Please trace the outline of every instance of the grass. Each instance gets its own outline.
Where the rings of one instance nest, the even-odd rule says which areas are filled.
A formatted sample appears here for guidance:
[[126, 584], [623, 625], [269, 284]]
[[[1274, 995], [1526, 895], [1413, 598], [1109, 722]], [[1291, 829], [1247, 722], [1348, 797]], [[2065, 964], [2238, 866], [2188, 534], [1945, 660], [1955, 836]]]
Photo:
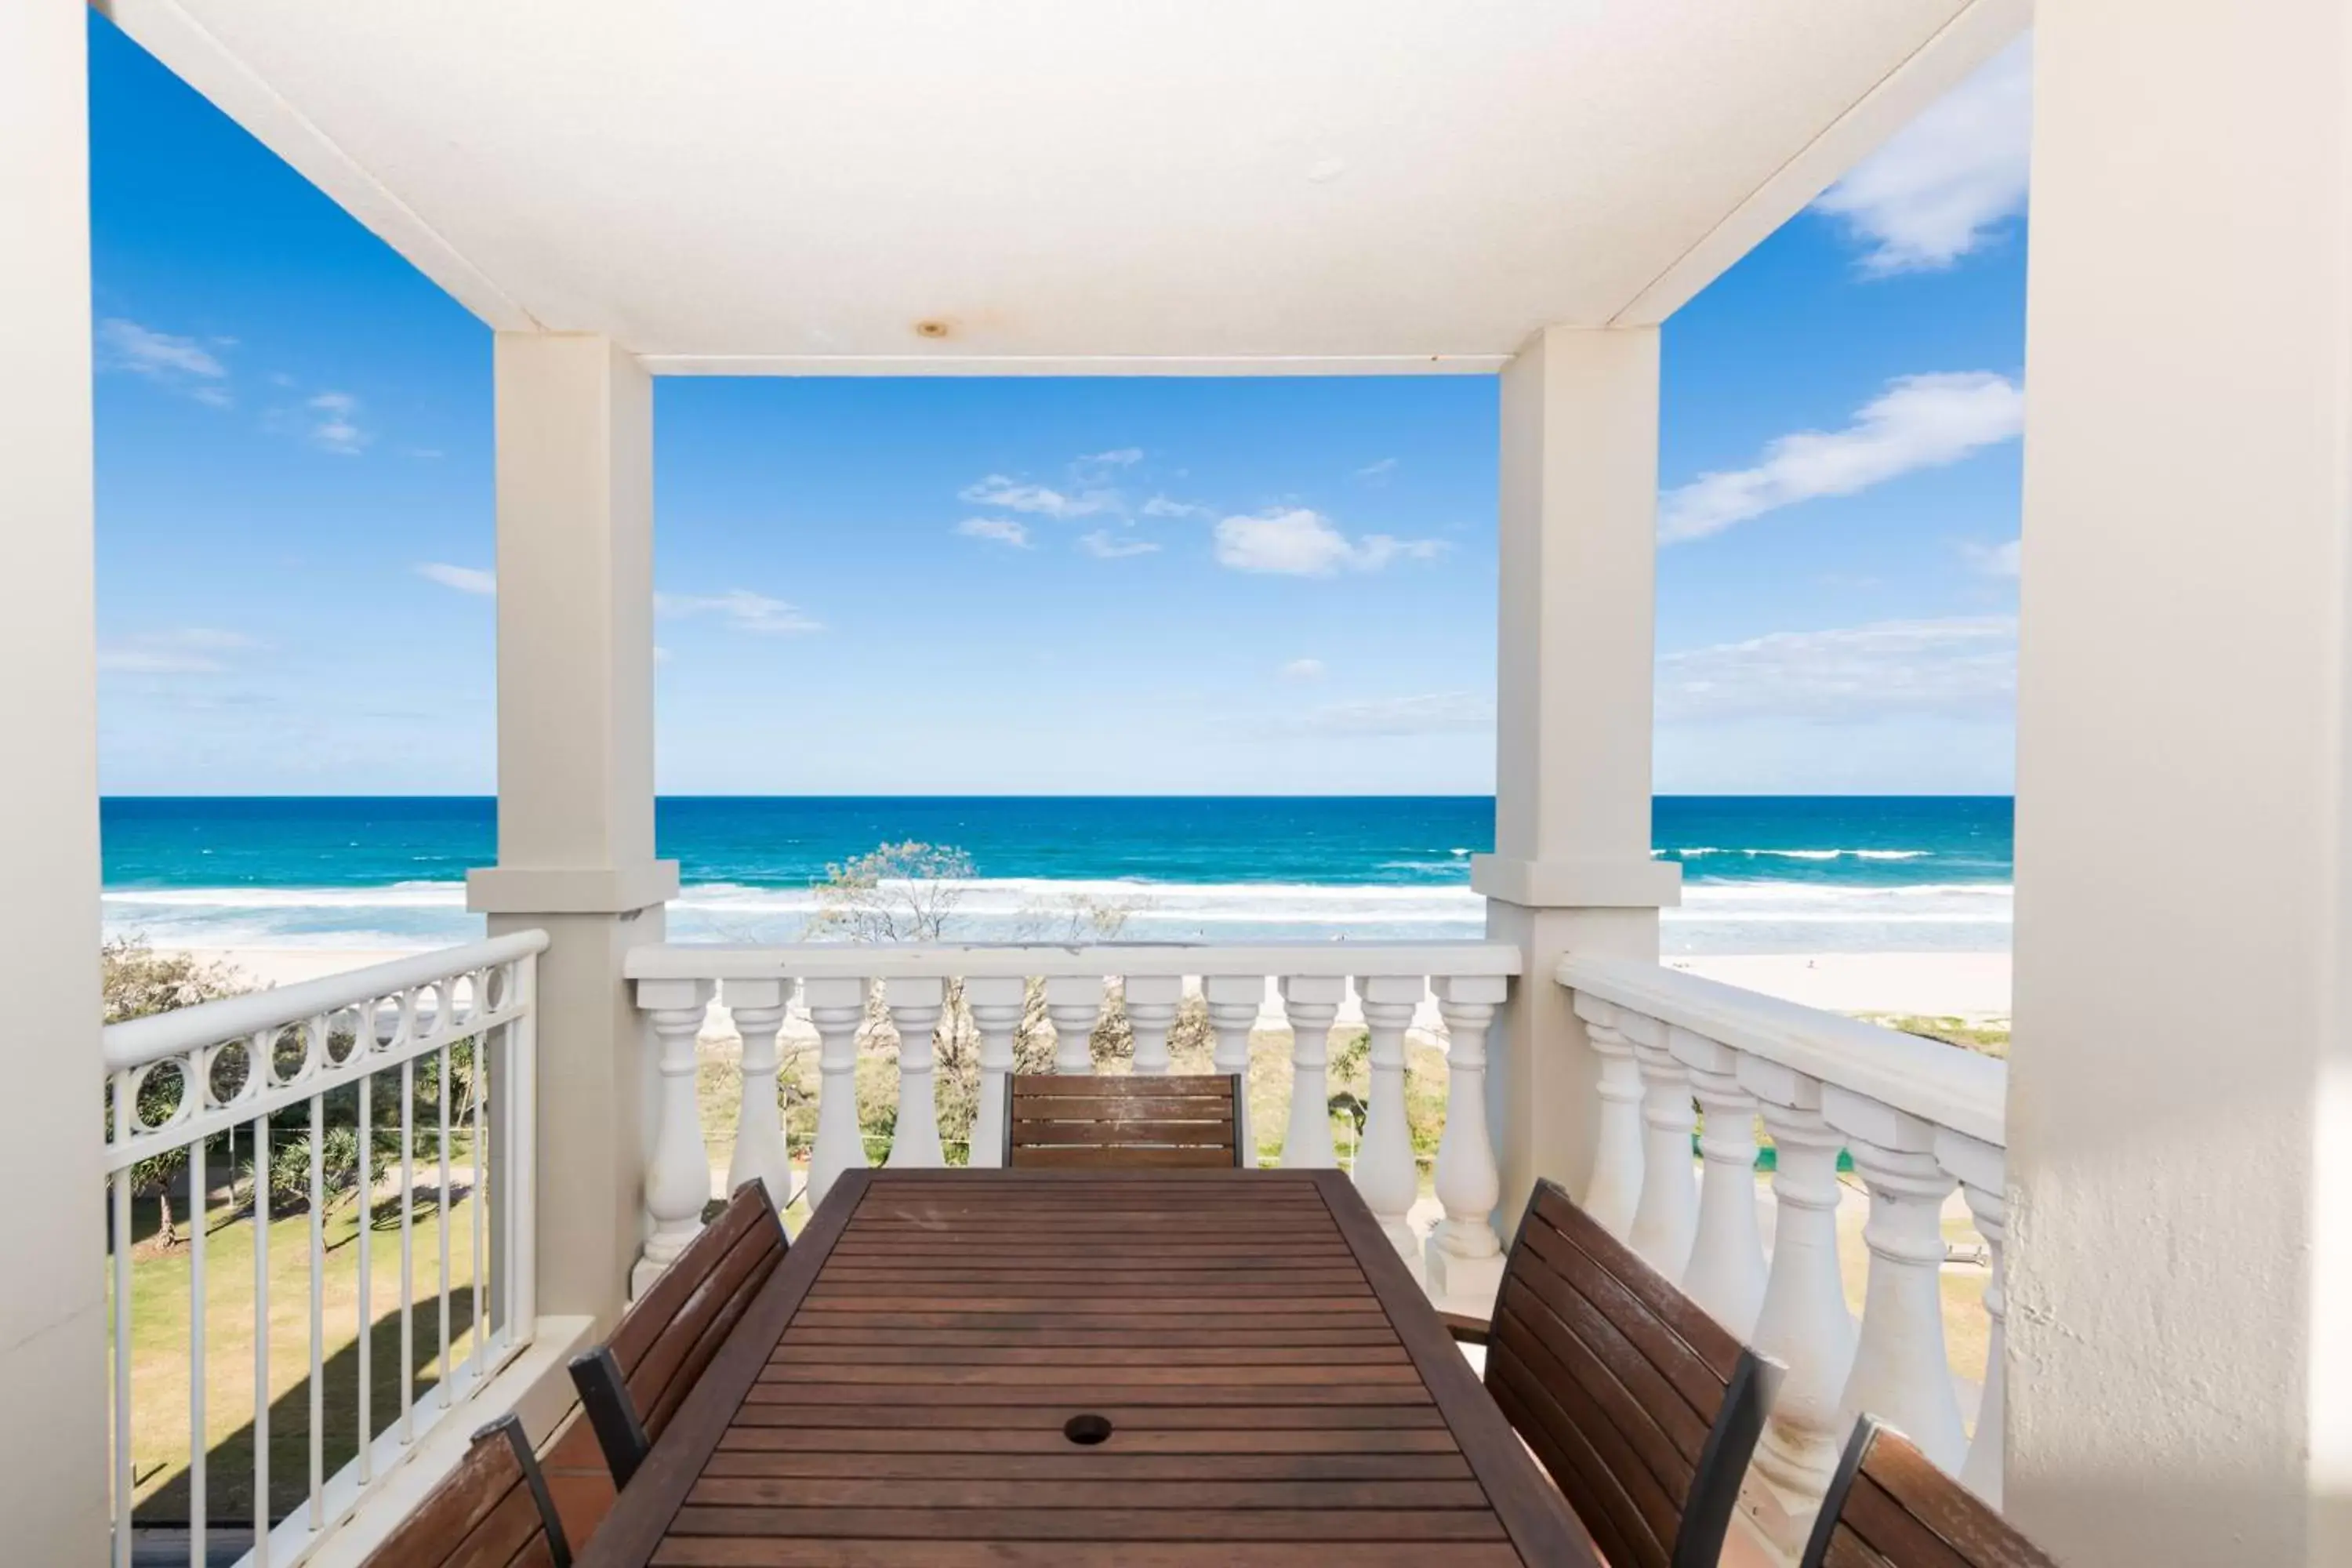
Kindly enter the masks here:
[[1866, 1022], [1997, 1058], [2007, 1058], [2011, 1026], [2007, 1019], [1966, 1018], [1961, 1016], [1902, 1014], [1865, 1014], [1857, 1016]]
[[[355, 1454], [358, 1437], [359, 1324], [370, 1323], [372, 1424], [379, 1434], [397, 1421], [401, 1407], [401, 1321], [407, 1316], [414, 1342], [415, 1399], [428, 1400], [445, 1364], [440, 1338], [440, 1250], [444, 1215], [429, 1184], [438, 1176], [434, 1163], [420, 1160], [415, 1208], [414, 1310], [401, 1311], [398, 1205], [378, 1195], [373, 1229], [362, 1236], [356, 1194], [324, 1212], [323, 1474], [331, 1477]], [[134, 1517], [142, 1525], [190, 1522], [191, 1242], [184, 1215], [179, 1246], [165, 1250], [155, 1244], [155, 1206], [150, 1199], [134, 1205], [131, 1330]], [[254, 1506], [254, 1222], [218, 1189], [205, 1219], [205, 1384], [206, 1515], [212, 1522], [249, 1524]], [[267, 1247], [269, 1512], [277, 1520], [307, 1500], [310, 1481], [310, 1217], [298, 1214], [270, 1221]], [[470, 1180], [470, 1156], [453, 1150], [449, 1285], [452, 1363], [461, 1362], [475, 1345], [472, 1292], [475, 1225], [481, 1210], [461, 1184]], [[370, 1251], [373, 1300], [362, 1305], [356, 1273], [362, 1247]]]

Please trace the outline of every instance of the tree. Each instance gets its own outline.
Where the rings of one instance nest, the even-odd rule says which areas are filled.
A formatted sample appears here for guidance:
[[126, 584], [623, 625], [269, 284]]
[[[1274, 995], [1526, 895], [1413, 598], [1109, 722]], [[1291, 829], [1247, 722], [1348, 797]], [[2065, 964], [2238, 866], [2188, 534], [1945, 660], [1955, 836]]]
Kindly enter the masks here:
[[[102, 1022], [110, 1025], [247, 992], [255, 988], [242, 973], [225, 963], [202, 962], [190, 953], [155, 953], [140, 936], [108, 940], [101, 947]], [[158, 1244], [166, 1248], [177, 1246], [178, 1236], [171, 1194], [187, 1167], [187, 1147], [183, 1145], [140, 1161], [131, 1169], [133, 1190], [159, 1200]], [[169, 1120], [185, 1096], [196, 1091], [179, 1065], [166, 1062], [147, 1072], [136, 1094], [136, 1115], [142, 1123], [154, 1124]], [[203, 1224], [201, 1212], [191, 1218]]]

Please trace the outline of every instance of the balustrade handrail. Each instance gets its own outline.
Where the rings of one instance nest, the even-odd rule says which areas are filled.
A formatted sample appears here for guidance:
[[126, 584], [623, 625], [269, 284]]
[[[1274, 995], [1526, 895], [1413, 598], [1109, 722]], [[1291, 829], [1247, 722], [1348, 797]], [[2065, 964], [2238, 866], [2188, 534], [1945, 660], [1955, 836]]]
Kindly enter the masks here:
[[835, 978], [1196, 976], [1205, 973], [1333, 977], [1394, 975], [1518, 976], [1524, 955], [1516, 944], [1465, 940], [1410, 942], [1357, 942], [1021, 943], [866, 943], [815, 942], [751, 945], [677, 942], [639, 946], [627, 952], [624, 971], [630, 980], [726, 980]]
[[1832, 1084], [1996, 1147], [2005, 1145], [2006, 1062], [1992, 1058], [1648, 962], [1570, 956], [1559, 963], [1555, 977], [1569, 988]]
[[544, 952], [550, 942], [545, 931], [531, 929], [460, 947], [436, 950], [291, 984], [223, 998], [109, 1026], [103, 1031], [103, 1062], [110, 1073], [137, 1068], [205, 1046], [334, 1013], [351, 1005]]

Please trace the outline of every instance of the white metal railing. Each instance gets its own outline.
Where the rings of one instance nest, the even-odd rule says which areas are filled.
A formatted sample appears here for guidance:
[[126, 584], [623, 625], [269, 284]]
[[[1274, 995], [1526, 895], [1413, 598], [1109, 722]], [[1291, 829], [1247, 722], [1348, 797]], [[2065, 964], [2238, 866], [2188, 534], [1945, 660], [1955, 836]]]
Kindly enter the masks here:
[[[1247, 1073], [1251, 1032], [1275, 1000], [1292, 1032], [1290, 1110], [1280, 1157], [1285, 1167], [1335, 1166], [1328, 1102], [1328, 1037], [1352, 989], [1368, 1035], [1370, 1100], [1352, 1177], [1400, 1255], [1434, 1297], [1485, 1302], [1499, 1279], [1500, 1249], [1490, 1218], [1499, 1188], [1485, 1108], [1486, 1033], [1522, 960], [1515, 944], [1462, 942], [1219, 945], [660, 945], [632, 950], [625, 968], [656, 1037], [657, 1101], [646, 1191], [652, 1226], [637, 1285], [659, 1272], [697, 1233], [712, 1185], [697, 1093], [697, 1037], [717, 989], [740, 1034], [742, 1089], [728, 1187], [759, 1176], [782, 1204], [794, 1190], [777, 1102], [778, 1038], [796, 994], [818, 1039], [820, 1090], [805, 1194], [814, 1207], [844, 1171], [867, 1163], [854, 1089], [859, 1038], [872, 1005], [886, 1009], [899, 1038], [897, 1121], [886, 1163], [892, 1167], [935, 1167], [946, 1163], [938, 1125], [935, 1035], [953, 1005], [976, 1037], [979, 1085], [969, 1160], [990, 1166], [1001, 1157], [1005, 1077], [1014, 1070], [1014, 1040], [1034, 994], [1050, 1023], [1056, 1072], [1092, 1071], [1089, 1046], [1115, 980], [1133, 1037], [1135, 1073], [1170, 1071], [1169, 1037], [1189, 989], [1196, 984], [1205, 1008], [1214, 1071]], [[1431, 998], [1445, 1029], [1450, 1107], [1434, 1163], [1434, 1194], [1444, 1214], [1424, 1243], [1408, 1222], [1420, 1184], [1407, 1126], [1404, 1037]], [[1257, 1147], [1245, 1123], [1243, 1148]]]
[[[1934, 1459], [1998, 1507], [2002, 1459], [2005, 1062], [1650, 963], [1570, 957], [1556, 972], [1601, 1060], [1595, 1161], [1585, 1205], [1727, 1326], [1790, 1368], [1756, 1458], [1756, 1470], [1799, 1527], [1820, 1500], [1853, 1417], [1865, 1410], [1905, 1430]], [[1990, 1248], [1989, 1357], [1973, 1441], [1965, 1429], [1946, 1350], [1939, 1275], [1947, 1256], [1939, 1212], [1957, 1182]], [[1843, 1151], [1868, 1193], [1866, 1303], [1858, 1330], [1845, 1301], [1837, 1257], [1838, 1161]], [[1759, 1234], [1755, 1174], [1759, 1117], [1775, 1146], [1775, 1241], [1768, 1262]], [[1697, 1183], [1690, 1160], [1696, 1106], [1705, 1112]]]
[[[530, 1342], [534, 1318], [535, 963], [547, 936], [530, 931], [289, 986], [205, 1004], [110, 1026], [104, 1033], [112, 1279], [112, 1544], [118, 1568], [132, 1561], [135, 1419], [164, 1415], [139, 1409], [132, 1365], [137, 1300], [131, 1244], [134, 1188], [181, 1180], [170, 1164], [184, 1157], [187, 1207], [187, 1485], [190, 1563], [207, 1562], [208, 1337], [249, 1328], [252, 1337], [252, 1548], [242, 1563], [286, 1568], [303, 1560], [412, 1446]], [[270, 1486], [272, 1400], [287, 1394], [272, 1373], [270, 1237], [275, 1120], [308, 1143], [308, 1498], [276, 1519]], [[328, 1474], [327, 1410], [330, 1258], [324, 1235], [332, 1195], [325, 1152], [336, 1124], [352, 1128], [356, 1220], [352, 1458]], [[251, 1151], [251, 1295], [225, 1323], [207, 1320], [209, 1147], [243, 1134]], [[396, 1150], [397, 1195], [383, 1194], [384, 1218], [398, 1215], [399, 1383], [393, 1410], [374, 1408], [377, 1287], [371, 1244], [378, 1216], [378, 1142]], [[438, 1170], [431, 1205], [439, 1249], [432, 1296], [438, 1376], [418, 1398], [416, 1239], [418, 1121]], [[464, 1359], [453, 1362], [453, 1144], [470, 1163], [470, 1279], [457, 1298], [467, 1311]], [[380, 1089], [397, 1093], [397, 1131], [378, 1103]], [[419, 1065], [427, 1074], [425, 1116], [419, 1117]], [[452, 1106], [453, 1078], [465, 1079], [464, 1102]]]

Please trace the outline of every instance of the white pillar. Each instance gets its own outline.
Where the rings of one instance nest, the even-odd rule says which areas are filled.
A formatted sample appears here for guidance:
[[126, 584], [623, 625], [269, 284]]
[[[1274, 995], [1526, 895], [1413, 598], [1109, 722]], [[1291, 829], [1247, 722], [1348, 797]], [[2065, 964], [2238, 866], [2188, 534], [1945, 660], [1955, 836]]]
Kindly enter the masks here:
[[1322, 976], [1286, 976], [1280, 981], [1280, 991], [1293, 1039], [1290, 1105], [1281, 1163], [1285, 1169], [1334, 1167], [1337, 1163], [1329, 1125], [1328, 1070], [1329, 1033], [1345, 994], [1344, 978]]
[[1668, 1047], [1687, 1070], [1693, 1096], [1705, 1116], [1699, 1140], [1704, 1173], [1689, 1262], [1681, 1281], [1684, 1290], [1736, 1336], [1746, 1341], [1753, 1331], [1766, 1284], [1766, 1265], [1758, 1219], [1756, 1097], [1738, 1082], [1739, 1052], [1685, 1029], [1668, 1030]]
[[1438, 977], [1432, 983], [1447, 1031], [1448, 1111], [1433, 1171], [1434, 1190], [1444, 1214], [1424, 1244], [1423, 1285], [1432, 1298], [1478, 1312], [1491, 1311], [1505, 1262], [1492, 1218], [1500, 1182], [1486, 1113], [1487, 1041], [1492, 1019], [1507, 994], [1507, 981], [1496, 976]]
[[1651, 858], [1652, 698], [1658, 363], [1656, 328], [1544, 330], [1528, 341], [1501, 374], [1496, 820], [1496, 853], [1474, 859], [1473, 886], [1488, 898], [1487, 934], [1523, 948], [1527, 963], [1499, 1032], [1490, 1097], [1501, 1175], [1497, 1221], [1513, 1225], [1538, 1175], [1585, 1190], [1597, 1144], [1592, 1106], [1600, 1063], [1552, 971], [1566, 952], [1653, 960], [1657, 954], [1657, 909], [1678, 900], [1679, 868]]
[[964, 994], [979, 1039], [980, 1088], [969, 1152], [969, 1165], [973, 1168], [997, 1168], [1003, 1164], [1006, 1127], [1008, 1083], [1015, 1068], [1014, 1040], [1024, 1008], [1025, 982], [1018, 976], [971, 977], [964, 982]]
[[653, 1129], [644, 1176], [644, 1201], [651, 1224], [641, 1256], [631, 1272], [630, 1296], [640, 1296], [702, 1230], [702, 1211], [712, 1197], [709, 1155], [701, 1124], [698, 1092], [698, 1040], [713, 991], [711, 982], [698, 980], [641, 980], [636, 983], [637, 1002], [651, 1022], [655, 1077], [651, 1110]]
[[730, 1195], [749, 1180], [761, 1179], [778, 1210], [787, 1207], [793, 1195], [791, 1163], [778, 1094], [781, 1062], [778, 1040], [792, 990], [791, 981], [770, 979], [730, 979], [724, 983], [723, 997], [740, 1040], [739, 1114], [734, 1144], [725, 1187]]
[[7, 231], [0, 258], [0, 502], [14, 592], [0, 623], [0, 721], [12, 741], [0, 843], [11, 895], [0, 902], [0, 980], [10, 1006], [8, 1168], [20, 1192], [58, 1195], [20, 1205], [0, 1241], [0, 1385], [21, 1417], [0, 1427], [0, 1503], [12, 1558], [76, 1568], [106, 1561], [108, 1550], [107, 1321], [100, 1217], [100, 871], [97, 805], [86, 8], [73, 0], [18, 0], [0, 8], [0, 205]]
[[1581, 1205], [1597, 1223], [1622, 1240], [1629, 1234], [1642, 1185], [1643, 1162], [1642, 1084], [1631, 1045], [1619, 1027], [1620, 1014], [1611, 1004], [1580, 994], [1574, 999], [1574, 1010], [1585, 1026], [1588, 1044], [1599, 1059], [1596, 1090], [1597, 1135]]
[[1939, 1129], [1935, 1142], [1941, 1167], [1959, 1181], [1977, 1228], [1988, 1246], [1990, 1272], [1981, 1300], [1988, 1321], [1988, 1356], [1977, 1420], [1960, 1478], [1997, 1510], [2001, 1505], [2005, 1451], [2006, 1351], [2006, 1207], [2003, 1151], [1947, 1129]]
[[499, 333], [494, 342], [498, 457], [499, 864], [468, 876], [468, 907], [488, 914], [491, 932], [542, 927], [552, 942], [539, 963], [538, 1300], [542, 1312], [612, 1316], [649, 1226], [640, 1199], [651, 1138], [646, 1037], [622, 973], [627, 948], [664, 938], [663, 904], [677, 888], [676, 864], [653, 858], [651, 381], [633, 357], [605, 339], [589, 335]]
[[1180, 1011], [1184, 982], [1180, 975], [1128, 976], [1122, 984], [1123, 1001], [1133, 1037], [1132, 1072], [1143, 1075], [1166, 1075], [1171, 1068], [1168, 1037]]
[[1418, 1194], [1418, 1177], [1407, 1118], [1405, 1036], [1419, 1003], [1428, 992], [1423, 978], [1417, 976], [1360, 976], [1356, 983], [1368, 1029], [1369, 1102], [1362, 1142], [1356, 1159], [1352, 1181], [1391, 1243], [1417, 1277], [1420, 1272], [1420, 1242], [1407, 1218]]
[[2008, 1514], [2063, 1563], [2210, 1563], [2271, 1568], [2352, 1561], [2352, 13], [2338, 0], [2043, 1], [2038, 5], [2019, 712], [2015, 1023], [2008, 1122]]
[[1046, 1012], [1055, 1028], [1055, 1071], [1064, 1075], [1088, 1075], [1094, 1071], [1090, 1048], [1091, 1036], [1100, 1018], [1107, 985], [1102, 976], [1062, 976], [1048, 977], [1045, 983]]
[[820, 1085], [817, 1130], [811, 1160], [806, 1200], [812, 1213], [820, 1206], [842, 1172], [867, 1166], [856, 1088], [856, 1037], [866, 1015], [866, 981], [852, 977], [813, 977], [803, 982], [803, 996], [820, 1041]]
[[898, 1037], [898, 1098], [891, 1149], [884, 1164], [893, 1170], [940, 1168], [946, 1164], [937, 1125], [936, 1033], [943, 1008], [946, 983], [935, 977], [893, 978], [885, 984], [885, 999]]
[[1697, 1218], [1697, 1188], [1692, 1163], [1692, 1145], [1696, 1120], [1687, 1072], [1666, 1048], [1667, 1026], [1653, 1018], [1621, 1013], [1619, 1028], [1633, 1048], [1643, 1088], [1643, 1182], [1627, 1243], [1668, 1281], [1679, 1281], [1688, 1262]]
[[1242, 1125], [1238, 1132], [1244, 1167], [1257, 1169], [1259, 1153], [1249, 1111], [1250, 1039], [1265, 996], [1265, 982], [1263, 976], [1209, 975], [1202, 978], [1202, 991], [1213, 1033], [1213, 1063], [1217, 1074], [1238, 1074], [1242, 1080]]

